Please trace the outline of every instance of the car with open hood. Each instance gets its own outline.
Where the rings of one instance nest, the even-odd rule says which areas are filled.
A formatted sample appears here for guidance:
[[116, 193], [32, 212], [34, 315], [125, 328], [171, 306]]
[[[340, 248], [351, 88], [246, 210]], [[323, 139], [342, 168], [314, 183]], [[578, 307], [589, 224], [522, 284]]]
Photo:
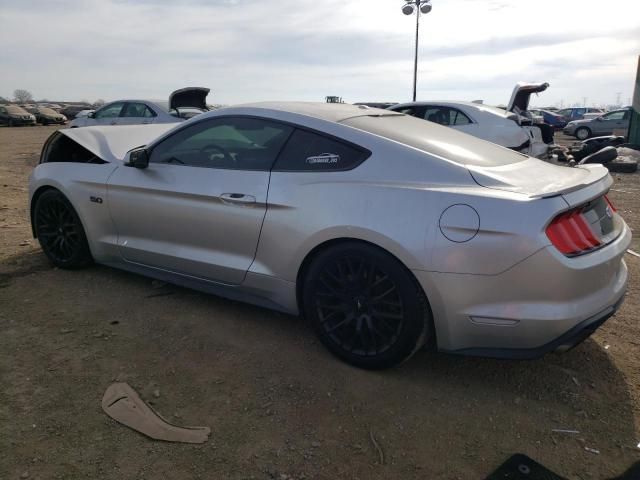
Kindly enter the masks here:
[[574, 120], [568, 123], [563, 129], [563, 133], [573, 136], [580, 140], [585, 140], [590, 137], [595, 136], [611, 135], [616, 131], [625, 131], [629, 129], [630, 124], [631, 112], [630, 108], [615, 110], [591, 119]]
[[36, 117], [18, 105], [8, 104], [4, 105], [0, 105], [0, 123], [11, 127], [21, 125], [36, 125]]
[[35, 106], [27, 109], [32, 114], [36, 117], [37, 122], [43, 125], [55, 124], [64, 125], [67, 121], [67, 117], [49, 107]]
[[156, 100], [120, 100], [108, 103], [85, 116], [77, 117], [68, 124], [71, 128], [102, 125], [125, 125], [171, 123], [181, 122], [193, 116], [195, 111], [202, 113], [208, 110], [206, 99], [210, 91], [207, 87], [188, 87], [172, 92], [168, 101]]
[[253, 103], [208, 112], [181, 123], [69, 129], [58, 130], [48, 139], [29, 181], [30, 212], [34, 234], [51, 263], [61, 268], [78, 268], [95, 262], [296, 315], [304, 315], [326, 347], [341, 359], [363, 368], [383, 368], [401, 363], [422, 347], [460, 354], [532, 359], [547, 352], [567, 350], [587, 337], [618, 309], [626, 293], [627, 269], [623, 259], [632, 233], [606, 196], [614, 181], [602, 165], [580, 165], [573, 168], [551, 164], [435, 123], [390, 111], [349, 104], [302, 103]]

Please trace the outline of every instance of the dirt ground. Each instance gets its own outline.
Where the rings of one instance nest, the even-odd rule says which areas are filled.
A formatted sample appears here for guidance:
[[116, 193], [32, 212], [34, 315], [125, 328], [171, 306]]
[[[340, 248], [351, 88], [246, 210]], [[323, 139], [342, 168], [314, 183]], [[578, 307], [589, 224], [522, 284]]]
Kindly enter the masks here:
[[[421, 353], [399, 368], [380, 372], [359, 371], [334, 359], [315, 339], [310, 329], [297, 318], [167, 285], [162, 287], [146, 278], [98, 265], [78, 272], [53, 269], [31, 237], [27, 209], [27, 177], [38, 160], [42, 144], [55, 127], [0, 128], [0, 479], [81, 479], [482, 479], [515, 452], [526, 454], [569, 479], [613, 478], [640, 460], [640, 340], [638, 323], [640, 274], [640, 258], [625, 255], [630, 271], [630, 287], [622, 310], [592, 337], [573, 351], [535, 361], [504, 361]], [[208, 425], [213, 430], [209, 441], [201, 446], [152, 441], [108, 418], [99, 405], [106, 387], [115, 380], [127, 381], [166, 418], [181, 425]], [[640, 174], [616, 176], [611, 198], [631, 227], [640, 228]], [[553, 433], [553, 429], [578, 430], [579, 434]]]

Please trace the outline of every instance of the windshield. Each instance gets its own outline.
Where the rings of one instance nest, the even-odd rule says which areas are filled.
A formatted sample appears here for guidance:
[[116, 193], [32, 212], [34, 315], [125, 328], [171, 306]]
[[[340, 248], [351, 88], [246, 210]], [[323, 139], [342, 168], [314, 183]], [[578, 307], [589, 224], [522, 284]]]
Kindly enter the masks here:
[[454, 129], [406, 115], [383, 115], [379, 116], [363, 116], [346, 119], [341, 123], [372, 133], [463, 165], [492, 167], [516, 163], [525, 160], [527, 156], [500, 146], [460, 132]]
[[6, 106], [8, 114], [9, 113], [15, 114], [19, 114], [23, 115], [28, 113], [22, 108], [18, 106], [14, 105], [8, 105]]

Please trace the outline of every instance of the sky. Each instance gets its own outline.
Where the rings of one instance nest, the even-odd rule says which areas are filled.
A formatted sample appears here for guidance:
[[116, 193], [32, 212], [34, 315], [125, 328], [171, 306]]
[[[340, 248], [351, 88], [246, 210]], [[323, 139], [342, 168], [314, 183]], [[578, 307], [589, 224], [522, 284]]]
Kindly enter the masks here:
[[[267, 100], [323, 101], [326, 95], [339, 95], [346, 101], [410, 101], [412, 95], [415, 17], [401, 14], [402, 0], [0, 0], [0, 96], [11, 98], [16, 88], [28, 89], [36, 99], [64, 101], [135, 98], [166, 99], [171, 91], [186, 86], [211, 87], [208, 103], [229, 104]], [[506, 104], [517, 81], [547, 81], [551, 87], [531, 102], [535, 106], [583, 104], [592, 105], [615, 104], [618, 98], [626, 105], [632, 95], [640, 51], [640, 0], [432, 0], [432, 12], [421, 17], [418, 82], [418, 100], [482, 100], [491, 104]]]

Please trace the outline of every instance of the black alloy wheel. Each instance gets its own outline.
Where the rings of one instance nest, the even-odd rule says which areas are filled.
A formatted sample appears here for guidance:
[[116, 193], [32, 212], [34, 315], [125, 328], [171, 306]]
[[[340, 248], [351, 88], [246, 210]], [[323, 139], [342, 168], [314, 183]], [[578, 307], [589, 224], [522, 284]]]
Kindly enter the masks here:
[[315, 258], [309, 268], [304, 285], [304, 304], [306, 317], [310, 319], [320, 339], [335, 354], [355, 366], [374, 369], [391, 367], [407, 359], [425, 343], [432, 330], [431, 316], [424, 293], [410, 273], [394, 257], [371, 245], [350, 242], [328, 249]]
[[34, 224], [37, 237], [44, 252], [54, 265], [63, 268], [76, 268], [88, 265], [92, 260], [84, 230], [77, 214], [70, 203], [63, 194], [56, 190], [48, 190], [39, 196], [36, 203], [34, 214]]

